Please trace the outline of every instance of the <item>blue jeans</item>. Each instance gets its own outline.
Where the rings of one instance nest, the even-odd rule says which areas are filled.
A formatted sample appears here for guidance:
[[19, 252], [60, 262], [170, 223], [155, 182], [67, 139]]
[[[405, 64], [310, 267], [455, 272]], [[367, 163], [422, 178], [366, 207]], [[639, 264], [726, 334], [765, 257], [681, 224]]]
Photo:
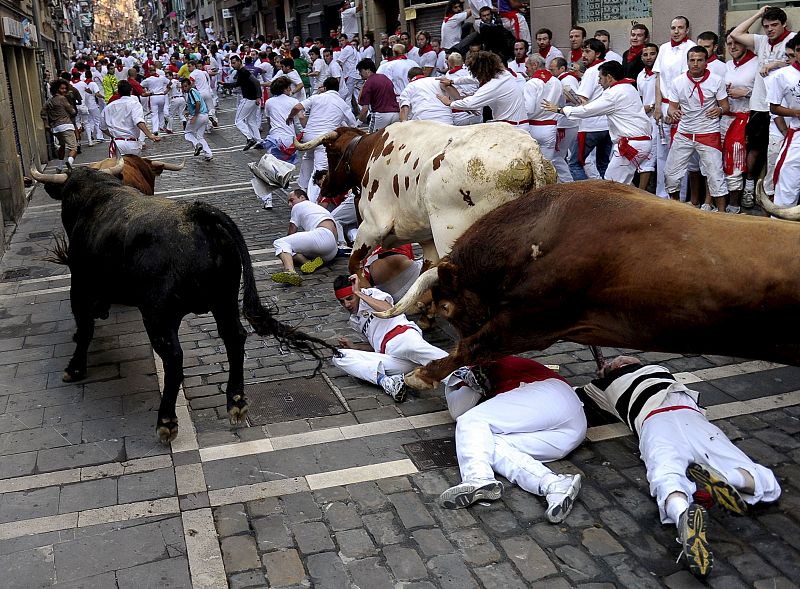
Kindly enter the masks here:
[[[607, 168], [610, 160], [612, 145], [611, 139], [608, 131], [587, 131], [581, 160], [587, 158], [592, 150], [596, 148], [596, 166], [601, 177], [604, 177]], [[584, 180], [588, 178], [582, 166], [579, 161], [577, 145], [576, 149], [572, 150], [568, 163], [572, 176], [575, 181]]]

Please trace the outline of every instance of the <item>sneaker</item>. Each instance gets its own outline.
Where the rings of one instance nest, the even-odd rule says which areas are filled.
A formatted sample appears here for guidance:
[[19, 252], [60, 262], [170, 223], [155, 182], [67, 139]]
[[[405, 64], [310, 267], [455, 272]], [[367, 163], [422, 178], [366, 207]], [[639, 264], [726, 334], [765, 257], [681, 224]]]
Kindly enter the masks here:
[[479, 365], [475, 365], [471, 367], [465, 366], [454, 371], [453, 375], [460, 379], [470, 388], [477, 392], [482, 396], [487, 396], [490, 389], [490, 383], [486, 375]]
[[302, 278], [297, 272], [281, 271], [282, 272], [272, 273], [271, 278], [274, 282], [282, 284], [286, 284], [294, 286], [300, 286], [302, 283]]
[[755, 203], [754, 194], [754, 190], [752, 189], [745, 188], [742, 194], [741, 205], [745, 208], [749, 209], [753, 207]]
[[545, 491], [545, 495], [548, 506], [546, 512], [547, 519], [552, 523], [560, 523], [567, 517], [581, 488], [582, 477], [579, 473], [575, 475], [558, 475], [558, 480], [551, 483]]
[[95, 142], [90, 140], [89, 142], [88, 140], [87, 146], [92, 147], [95, 145]]
[[686, 472], [687, 477], [698, 486], [698, 490], [703, 489], [711, 496], [713, 503], [718, 505], [730, 513], [737, 515], [744, 515], [747, 511], [748, 507], [738, 490], [729, 483], [723, 474], [707, 464], [694, 463], [689, 465]]
[[268, 201], [264, 201], [263, 204], [263, 209], [267, 210], [271, 210], [273, 208], [272, 201], [270, 200]]
[[182, 126], [184, 131], [185, 130], [187, 123], [186, 121], [182, 121]]
[[209, 162], [213, 160], [213, 156], [209, 156], [211, 155], [207, 156], [204, 156], [204, 161]]
[[680, 517], [677, 525], [678, 531], [678, 541], [682, 546], [682, 555], [686, 557], [690, 572], [695, 576], [702, 579], [709, 575], [713, 567], [713, 556], [706, 538], [706, 523], [707, 515], [705, 509], [693, 502]]
[[400, 403], [404, 402], [407, 394], [407, 386], [402, 375], [389, 376], [385, 375], [380, 380], [379, 385], [383, 388], [384, 392], [395, 400], [395, 402]]
[[727, 205], [725, 209], [725, 212], [729, 214], [739, 214], [741, 211], [741, 207], [737, 206]]
[[305, 274], [310, 274], [314, 272], [324, 264], [323, 259], [318, 256], [318, 257], [301, 265], [300, 270]]
[[103, 143], [107, 141], [104, 137], [100, 137], [95, 140], [96, 143]]
[[195, 147], [194, 152], [194, 156], [198, 156], [201, 153], [202, 149], [202, 145], [198, 143]]
[[498, 481], [493, 481], [487, 484], [479, 485], [476, 483], [462, 483], [448, 489], [441, 494], [439, 498], [439, 503], [443, 508], [450, 509], [464, 508], [478, 501], [483, 500], [493, 501], [501, 498], [503, 491], [503, 485]]
[[165, 128], [164, 131], [167, 134], [174, 134], [174, 131], [170, 130], [172, 129]]
[[258, 142], [254, 139], [248, 139], [245, 146], [244, 145], [243, 151], [246, 151], [252, 148]]
[[216, 117], [209, 115], [209, 120], [210, 120], [213, 127], [218, 127], [219, 125], [218, 121], [217, 121]]
[[707, 203], [705, 203], [700, 206], [700, 210], [702, 211], [711, 212], [716, 212], [718, 209], [714, 206]]

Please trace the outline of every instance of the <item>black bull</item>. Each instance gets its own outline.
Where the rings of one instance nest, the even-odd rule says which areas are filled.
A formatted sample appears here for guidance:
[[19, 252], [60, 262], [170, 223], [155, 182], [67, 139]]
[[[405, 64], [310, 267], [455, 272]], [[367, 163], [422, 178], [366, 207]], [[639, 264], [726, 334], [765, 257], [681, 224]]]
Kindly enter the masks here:
[[212, 313], [225, 346], [230, 367], [226, 392], [228, 412], [232, 423], [243, 420], [248, 409], [243, 389], [243, 366], [246, 332], [239, 319], [238, 298], [240, 279], [243, 275], [243, 315], [260, 336], [272, 335], [282, 344], [310, 354], [321, 362], [323, 349], [334, 350], [322, 341], [297, 331], [273, 318], [271, 310], [264, 307], [258, 297], [251, 262], [243, 236], [233, 221], [219, 209], [201, 202], [179, 203], [156, 197], [143, 198], [138, 191], [122, 185], [120, 180], [105, 173], [83, 168], [72, 172], [64, 184], [46, 183], [45, 187], [50, 196], [62, 202], [62, 220], [69, 242], [68, 263], [71, 273], [70, 301], [77, 328], [75, 335], [76, 349], [64, 372], [64, 381], [80, 380], [86, 376], [87, 352], [93, 336], [95, 318], [107, 316], [110, 304], [130, 305], [139, 309], [152, 346], [164, 363], [164, 388], [157, 421], [157, 435], [165, 444], [176, 437], [178, 429], [175, 407], [178, 390], [183, 378], [183, 355], [177, 334], [182, 318], [189, 313]]

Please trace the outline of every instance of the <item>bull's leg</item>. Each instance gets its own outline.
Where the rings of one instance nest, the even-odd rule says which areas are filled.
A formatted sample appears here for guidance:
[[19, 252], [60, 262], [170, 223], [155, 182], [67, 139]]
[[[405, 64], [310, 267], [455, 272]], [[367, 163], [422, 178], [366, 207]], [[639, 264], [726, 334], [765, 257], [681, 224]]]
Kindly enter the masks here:
[[162, 315], [147, 315], [143, 310], [143, 319], [152, 347], [162, 360], [164, 371], [164, 383], [155, 432], [162, 443], [167, 444], [176, 438], [178, 431], [178, 422], [176, 412], [176, 404], [178, 391], [184, 376], [182, 367], [183, 355], [178, 336], [178, 328], [180, 324], [181, 317], [166, 317]]
[[86, 377], [87, 367], [87, 359], [88, 349], [94, 334], [94, 301], [91, 297], [90, 293], [78, 286], [73, 274], [73, 283], [70, 290], [71, 307], [76, 324], [76, 331], [73, 337], [76, 344], [76, 348], [73, 355], [64, 371], [62, 378], [63, 382], [69, 382], [81, 380]]
[[358, 230], [348, 264], [348, 270], [351, 275], [358, 273], [361, 269], [361, 263], [372, 249], [381, 242], [383, 236], [371, 225], [363, 221]]
[[229, 377], [226, 390], [227, 408], [231, 425], [235, 425], [245, 420], [247, 412], [247, 401], [243, 389], [243, 378], [244, 344], [248, 334], [241, 323], [235, 297], [230, 304], [222, 305], [212, 310], [216, 321], [219, 334], [225, 345], [229, 366]]
[[432, 239], [427, 241], [420, 242], [420, 245], [423, 251], [423, 265], [421, 271], [421, 273], [435, 266], [439, 263], [440, 258], [434, 242]]

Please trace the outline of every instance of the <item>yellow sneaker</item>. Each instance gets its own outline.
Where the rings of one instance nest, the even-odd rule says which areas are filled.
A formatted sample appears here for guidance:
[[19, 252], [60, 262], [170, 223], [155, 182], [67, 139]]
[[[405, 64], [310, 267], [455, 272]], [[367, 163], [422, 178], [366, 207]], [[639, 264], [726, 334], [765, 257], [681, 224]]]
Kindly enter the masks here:
[[317, 257], [312, 260], [301, 265], [300, 269], [302, 273], [309, 274], [314, 272], [323, 265], [324, 261], [321, 257]]
[[286, 284], [294, 286], [300, 286], [302, 283], [302, 277], [295, 272], [281, 271], [271, 275], [272, 280], [277, 283]]
[[678, 523], [679, 542], [682, 546], [682, 555], [686, 557], [690, 572], [696, 577], [703, 579], [709, 575], [713, 567], [713, 555], [706, 538], [706, 512], [704, 508], [692, 502], [689, 507], [681, 516]]

